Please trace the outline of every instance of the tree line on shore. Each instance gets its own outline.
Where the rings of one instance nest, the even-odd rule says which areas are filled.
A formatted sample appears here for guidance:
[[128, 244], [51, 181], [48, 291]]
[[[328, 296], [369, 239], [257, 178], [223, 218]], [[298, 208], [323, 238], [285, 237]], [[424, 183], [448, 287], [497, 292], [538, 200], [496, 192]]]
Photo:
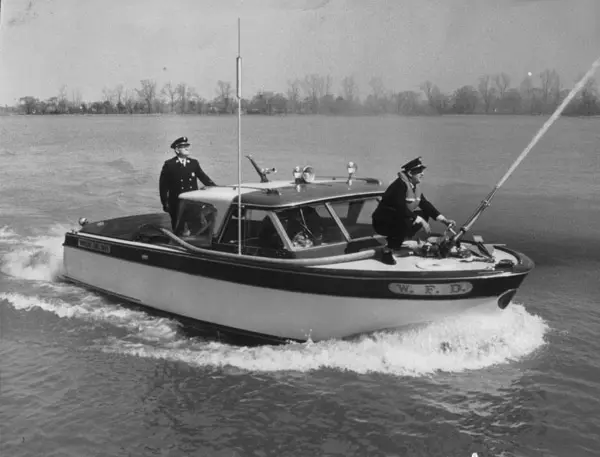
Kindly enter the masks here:
[[[570, 89], [563, 88], [560, 77], [556, 71], [546, 69], [536, 77], [528, 74], [517, 87], [512, 87], [510, 77], [505, 73], [481, 76], [476, 85], [465, 85], [449, 93], [443, 93], [432, 81], [426, 81], [420, 85], [420, 91], [395, 91], [387, 89], [379, 77], [370, 79], [368, 95], [360, 97], [357, 83], [353, 76], [344, 77], [337, 92], [333, 90], [333, 78], [312, 73], [303, 78], [289, 81], [286, 93], [260, 91], [251, 98], [242, 98], [241, 103], [242, 113], [264, 115], [303, 114], [346, 115], [404, 115], [409, 116], [455, 114], [551, 114], [568, 94]], [[218, 80], [213, 99], [201, 97], [193, 87], [184, 82], [176, 83], [168, 82], [160, 89], [154, 79], [143, 79], [138, 88], [129, 89], [120, 84], [112, 88], [103, 88], [101, 100], [83, 101], [79, 90], [70, 91], [66, 85], [60, 87], [56, 96], [43, 100], [30, 96], [21, 97], [15, 106], [3, 108], [5, 112], [32, 115], [69, 114], [179, 114], [224, 115], [237, 113], [238, 103], [230, 82]], [[562, 114], [576, 116], [600, 115], [600, 100], [596, 83], [593, 77], [569, 104]]]

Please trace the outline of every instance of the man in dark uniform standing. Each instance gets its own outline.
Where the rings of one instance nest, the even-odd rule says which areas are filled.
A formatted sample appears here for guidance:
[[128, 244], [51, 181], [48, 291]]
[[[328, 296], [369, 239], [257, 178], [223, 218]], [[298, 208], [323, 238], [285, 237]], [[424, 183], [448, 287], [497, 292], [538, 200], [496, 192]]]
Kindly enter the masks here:
[[430, 217], [449, 226], [456, 225], [453, 220], [446, 219], [422, 193], [420, 186], [426, 166], [422, 162], [420, 156], [403, 165], [397, 179], [387, 188], [378, 206], [371, 217], [374, 230], [387, 238], [387, 244], [383, 252], [382, 261], [387, 264], [396, 264], [392, 251], [400, 248], [405, 239], [412, 238], [421, 227], [428, 235], [431, 231], [428, 221]]
[[164, 211], [170, 214], [172, 227], [174, 231], [177, 220], [179, 197], [181, 193], [198, 189], [197, 178], [206, 186], [217, 186], [202, 169], [198, 161], [189, 157], [189, 150], [190, 144], [187, 137], [180, 137], [171, 144], [171, 148], [174, 149], [176, 156], [164, 162], [160, 175], [159, 184], [160, 198]]

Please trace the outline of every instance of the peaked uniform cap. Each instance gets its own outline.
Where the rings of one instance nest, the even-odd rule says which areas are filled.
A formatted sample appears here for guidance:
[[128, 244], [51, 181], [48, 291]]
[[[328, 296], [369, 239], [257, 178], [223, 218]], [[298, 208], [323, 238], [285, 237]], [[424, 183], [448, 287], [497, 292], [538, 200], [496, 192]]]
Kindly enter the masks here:
[[413, 172], [419, 170], [423, 170], [427, 167], [423, 164], [421, 157], [416, 157], [418, 158], [413, 159], [405, 164], [401, 167], [402, 170], [408, 173]]
[[178, 138], [171, 144], [171, 148], [174, 149], [181, 146], [190, 146], [190, 144], [187, 137], [182, 137]]

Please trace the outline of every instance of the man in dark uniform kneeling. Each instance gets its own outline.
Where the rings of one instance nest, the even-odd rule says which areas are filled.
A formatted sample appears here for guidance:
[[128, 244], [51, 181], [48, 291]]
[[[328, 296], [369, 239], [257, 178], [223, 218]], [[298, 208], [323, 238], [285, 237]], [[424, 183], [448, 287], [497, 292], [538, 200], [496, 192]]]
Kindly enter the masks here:
[[422, 162], [420, 156], [403, 165], [397, 179], [387, 188], [378, 206], [371, 217], [374, 230], [387, 238], [387, 244], [383, 252], [382, 262], [392, 265], [396, 263], [392, 251], [400, 248], [405, 239], [411, 238], [422, 228], [428, 235], [431, 231], [428, 221], [431, 218], [443, 223], [447, 226], [455, 225], [454, 221], [445, 218], [425, 197], [422, 193], [420, 186], [426, 166]]
[[174, 231], [177, 220], [179, 199], [178, 198], [181, 193], [199, 189], [197, 181], [198, 179], [206, 186], [217, 186], [202, 169], [199, 163], [196, 159], [189, 157], [189, 150], [190, 144], [187, 137], [180, 137], [171, 144], [171, 148], [174, 149], [176, 156], [164, 162], [160, 175], [159, 184], [160, 198], [164, 211], [170, 214], [172, 227]]

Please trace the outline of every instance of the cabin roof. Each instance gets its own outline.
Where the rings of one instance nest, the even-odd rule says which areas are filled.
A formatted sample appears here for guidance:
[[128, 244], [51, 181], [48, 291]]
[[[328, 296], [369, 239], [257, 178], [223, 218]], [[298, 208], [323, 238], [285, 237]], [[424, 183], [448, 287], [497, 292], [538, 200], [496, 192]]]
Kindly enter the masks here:
[[[326, 179], [318, 179], [311, 183], [297, 185], [292, 181], [276, 181], [264, 183], [246, 183], [241, 185], [242, 203], [258, 207], [273, 209], [349, 197], [355, 196], [378, 195], [382, 194], [384, 190], [381, 181], [370, 178], [358, 178], [353, 180], [351, 184], [347, 183], [346, 178], [330, 178]], [[231, 204], [237, 202], [238, 196], [238, 187], [236, 183], [232, 185], [211, 187], [185, 193], [180, 195], [180, 199], [212, 203], [219, 207], [225, 203]]]

